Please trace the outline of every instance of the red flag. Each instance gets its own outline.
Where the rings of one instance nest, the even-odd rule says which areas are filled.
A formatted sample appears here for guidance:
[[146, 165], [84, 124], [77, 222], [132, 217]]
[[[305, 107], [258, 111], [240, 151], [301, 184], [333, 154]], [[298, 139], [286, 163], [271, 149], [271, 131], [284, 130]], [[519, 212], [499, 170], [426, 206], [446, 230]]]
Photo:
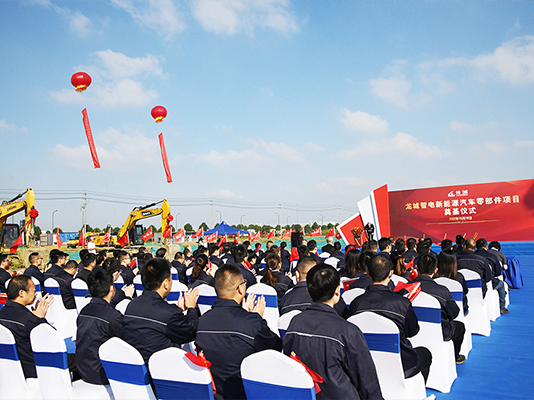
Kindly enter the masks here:
[[210, 235], [206, 236], [206, 242], [213, 242], [217, 241], [217, 232], [215, 232]]
[[172, 226], [169, 224], [167, 224], [167, 226], [162, 234], [163, 238], [167, 238], [172, 236]]
[[291, 236], [291, 234], [290, 230], [287, 230], [282, 234], [281, 239], [283, 239]]
[[164, 168], [165, 170], [167, 181], [168, 183], [172, 183], [172, 179], [170, 170], [167, 157], [164, 141], [162, 132], [161, 134], [160, 132], [159, 136], [159, 141], [163, 163]]
[[10, 253], [16, 253], [17, 250], [19, 246], [23, 244], [23, 233], [22, 231], [17, 239], [10, 248]]
[[299, 260], [299, 256], [298, 249], [295, 247], [293, 247], [291, 251], [290, 260], [290, 262], [292, 262], [296, 260]]
[[219, 241], [217, 246], [220, 247], [222, 244], [227, 242], [227, 235], [226, 235], [219, 240], [221, 241]]
[[314, 230], [313, 229], [310, 236], [313, 237], [322, 235], [321, 234], [321, 228], [318, 228]]
[[85, 239], [84, 230], [82, 229], [79, 235], [79, 237], [78, 246], [85, 247]]
[[135, 269], [136, 268], [138, 264], [138, 260], [136, 256], [132, 261], [131, 260], [130, 267], [131, 269]]
[[95, 169], [100, 167], [99, 161], [96, 150], [90, 126], [86, 108], [85, 107], [82, 111], [83, 118], [83, 122], [91, 154]]
[[236, 244], [240, 242], [238, 242], [239, 234], [237, 234], [234, 239], [234, 243], [236, 243]]
[[335, 227], [331, 228], [325, 237], [335, 236], [335, 228], [333, 228]]
[[182, 229], [173, 235], [174, 239], [174, 240], [178, 242], [181, 238], [185, 237], [185, 231], [186, 230]]
[[274, 238], [275, 236], [275, 231], [273, 230], [271, 230], [268, 235], [267, 238], [268, 239]]
[[195, 353], [187, 352], [185, 355], [192, 363], [198, 366], [206, 368], [210, 371], [210, 374], [212, 384], [213, 394], [216, 394], [216, 389], [214, 381], [209, 368], [212, 364], [208, 361], [207, 361], [202, 350], [198, 355], [193, 354]]
[[57, 228], [56, 237], [56, 242], [59, 250], [61, 247], [61, 246], [63, 243], [60, 237], [59, 228]]
[[254, 234], [253, 234], [249, 232], [249, 241], [252, 242], [253, 242], [260, 239], [260, 232], [258, 232]]
[[194, 238], [198, 237], [203, 236], [203, 229], [202, 227], [191, 237]]
[[336, 233], [335, 238], [336, 236], [336, 239], [340, 240], [342, 237], [340, 233], [338, 233], [340, 232]]
[[123, 247], [127, 244], [128, 244], [129, 240], [128, 232], [125, 232], [125, 233], [122, 237], [117, 240], [117, 243]]
[[104, 236], [102, 240], [102, 243], [109, 243], [109, 242], [111, 238], [111, 229], [110, 227]]
[[147, 241], [153, 237], [153, 233], [152, 228], [151, 226], [141, 237], [144, 241]]

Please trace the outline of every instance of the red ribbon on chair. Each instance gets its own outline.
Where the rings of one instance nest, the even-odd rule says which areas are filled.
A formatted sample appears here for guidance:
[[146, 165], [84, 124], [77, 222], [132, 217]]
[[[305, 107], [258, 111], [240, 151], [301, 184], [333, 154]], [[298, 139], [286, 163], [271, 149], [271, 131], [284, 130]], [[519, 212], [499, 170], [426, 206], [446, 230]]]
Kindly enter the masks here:
[[314, 383], [315, 390], [315, 394], [318, 394], [321, 390], [321, 389], [318, 384], [319, 383], [323, 383], [324, 379], [318, 374], [306, 366], [300, 359], [296, 354], [295, 352], [291, 352], [290, 358], [296, 361], [303, 366], [311, 377]]
[[211, 362], [208, 361], [205, 357], [203, 351], [202, 351], [197, 355], [195, 355], [195, 354], [191, 352], [187, 352], [185, 355], [192, 363], [198, 366], [202, 367], [207, 368], [210, 374], [212, 385], [213, 390], [213, 394], [216, 394], [216, 389], [214, 381], [211, 372], [209, 368], [211, 366]]

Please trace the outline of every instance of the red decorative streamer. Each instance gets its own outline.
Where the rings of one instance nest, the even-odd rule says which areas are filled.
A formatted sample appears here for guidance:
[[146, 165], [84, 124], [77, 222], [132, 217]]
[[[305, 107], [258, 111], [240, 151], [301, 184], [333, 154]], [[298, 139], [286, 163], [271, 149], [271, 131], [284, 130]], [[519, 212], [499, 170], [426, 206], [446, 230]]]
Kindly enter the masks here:
[[159, 137], [159, 143], [160, 145], [162, 158], [165, 171], [167, 180], [168, 183], [172, 183], [172, 179], [170, 170], [166, 151], [164, 142], [163, 135], [161, 132], [158, 137]]
[[88, 142], [95, 169], [100, 167], [100, 165], [95, 146], [92, 134], [88, 117], [86, 108], [85, 107], [82, 111], [83, 118], [83, 122]]

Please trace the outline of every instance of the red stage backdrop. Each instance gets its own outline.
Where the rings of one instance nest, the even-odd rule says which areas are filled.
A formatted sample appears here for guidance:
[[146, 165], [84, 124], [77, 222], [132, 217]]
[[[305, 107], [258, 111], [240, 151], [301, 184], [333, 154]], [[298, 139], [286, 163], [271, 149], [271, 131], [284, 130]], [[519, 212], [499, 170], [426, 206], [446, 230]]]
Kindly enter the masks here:
[[534, 179], [516, 181], [450, 186], [389, 192], [389, 200], [391, 227], [391, 235], [395, 237], [429, 237], [438, 242], [448, 237], [454, 242], [456, 235], [461, 234], [468, 238], [472, 237], [503, 241], [534, 241]]

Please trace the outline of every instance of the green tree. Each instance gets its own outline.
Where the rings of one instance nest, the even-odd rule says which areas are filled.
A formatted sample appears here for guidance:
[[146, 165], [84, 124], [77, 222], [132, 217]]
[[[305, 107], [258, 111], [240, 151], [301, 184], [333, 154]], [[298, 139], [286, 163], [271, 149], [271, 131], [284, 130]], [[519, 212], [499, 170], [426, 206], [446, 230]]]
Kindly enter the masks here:
[[273, 227], [269, 225], [263, 225], [261, 228], [262, 231], [266, 231], [268, 234], [273, 228]]
[[189, 223], [186, 223], [184, 226], [184, 230], [187, 231], [192, 231], [194, 230], [193, 226]]
[[209, 228], [208, 225], [204, 222], [202, 222], [199, 226], [198, 230], [199, 229], [201, 228], [205, 231], [210, 229]]
[[296, 232], [301, 232], [303, 229], [301, 225], [299, 224], [295, 224], [294, 223], [293, 228]]
[[314, 230], [318, 228], [319, 228], [319, 226], [317, 222], [314, 222], [311, 227], [312, 230]]
[[311, 229], [310, 225], [306, 224], [305, 226], [304, 224], [304, 234], [305, 232], [308, 236], [310, 234], [312, 230]]
[[40, 227], [38, 226], [34, 226], [34, 235], [38, 237], [40, 236], [42, 232]]

